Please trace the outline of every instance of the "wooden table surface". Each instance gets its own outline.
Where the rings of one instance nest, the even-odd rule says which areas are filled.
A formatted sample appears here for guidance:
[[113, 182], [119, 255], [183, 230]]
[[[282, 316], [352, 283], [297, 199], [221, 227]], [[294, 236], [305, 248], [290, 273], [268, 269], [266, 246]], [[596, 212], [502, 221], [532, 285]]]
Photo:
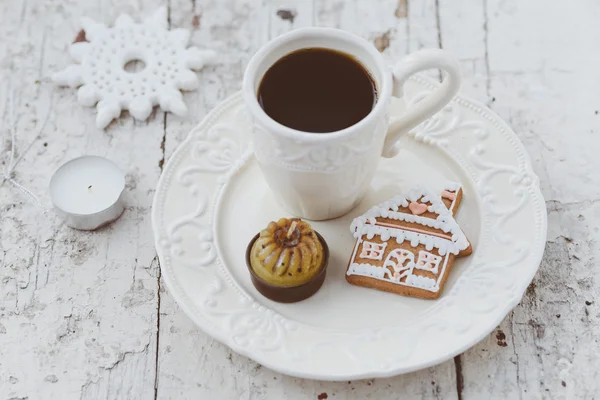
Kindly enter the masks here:
[[[600, 46], [600, 1], [552, 2], [544, 0], [139, 0], [0, 0], [0, 67], [1, 169], [6, 165], [9, 140], [7, 125], [9, 87], [14, 86], [19, 149], [23, 149], [34, 135], [41, 116], [51, 107], [51, 115], [45, 130], [15, 170], [15, 178], [49, 203], [47, 187], [52, 172], [65, 161], [84, 154], [98, 154], [114, 161], [127, 172], [128, 209], [115, 224], [95, 232], [78, 232], [42, 215], [36, 206], [8, 183], [0, 187], [0, 399], [394, 399], [398, 398], [449, 399], [523, 398], [588, 399], [600, 396], [600, 328], [599, 277], [600, 235], [596, 222], [600, 214]], [[491, 107], [513, 127], [528, 150], [541, 183], [549, 213], [548, 244], [540, 269], [520, 304], [485, 340], [455, 359], [422, 371], [388, 379], [336, 382], [322, 382], [290, 378], [271, 371], [235, 353], [202, 332], [186, 317], [163, 285], [153, 242], [150, 213], [155, 187], [165, 161], [193, 127], [219, 102], [240, 89], [243, 70], [251, 55], [270, 38], [294, 28], [311, 24], [347, 29], [371, 41], [390, 62], [420, 48], [445, 48], [459, 57], [464, 75], [463, 92]], [[153, 12], [160, 5], [168, 6], [170, 26], [191, 29], [191, 44], [219, 52], [219, 64], [200, 71], [201, 89], [183, 95], [191, 113], [184, 119], [155, 110], [147, 122], [136, 122], [125, 112], [105, 130], [95, 128], [95, 111], [77, 103], [75, 89], [55, 89], [48, 76], [69, 64], [68, 47], [77, 34], [81, 15], [110, 24], [124, 11], [138, 19]]]

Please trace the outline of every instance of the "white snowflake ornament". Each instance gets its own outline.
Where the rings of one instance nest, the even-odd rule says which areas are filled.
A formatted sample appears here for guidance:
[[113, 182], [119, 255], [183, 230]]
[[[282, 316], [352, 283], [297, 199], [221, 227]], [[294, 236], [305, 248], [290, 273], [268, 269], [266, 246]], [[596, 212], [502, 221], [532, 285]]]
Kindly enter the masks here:
[[[195, 47], [186, 48], [189, 42], [190, 32], [185, 29], [168, 30], [167, 13], [165, 8], [161, 7], [150, 17], [140, 24], [136, 23], [127, 15], [119, 15], [114, 27], [110, 28], [87, 17], [82, 18], [81, 23], [87, 41], [73, 43], [70, 48], [70, 55], [80, 64], [74, 64], [53, 75], [52, 80], [60, 86], [78, 87], [78, 101], [85, 106], [97, 106], [96, 126], [103, 129], [126, 108], [135, 119], [144, 120], [151, 114], [154, 105], [159, 105], [164, 110], [183, 117], [188, 111], [183, 99], [180, 90], [195, 90], [199, 84], [198, 78], [192, 70], [198, 70], [215, 58], [215, 52], [208, 50], [200, 50]], [[128, 72], [123, 67], [132, 60], [142, 60], [146, 67], [138, 72]]]

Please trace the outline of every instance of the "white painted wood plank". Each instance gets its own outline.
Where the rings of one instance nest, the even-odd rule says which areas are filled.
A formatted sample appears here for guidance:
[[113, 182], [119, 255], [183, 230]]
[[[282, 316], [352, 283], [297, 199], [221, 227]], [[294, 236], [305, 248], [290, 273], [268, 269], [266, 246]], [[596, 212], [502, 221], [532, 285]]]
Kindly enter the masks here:
[[[266, 10], [273, 11], [264, 4], [246, 0], [203, 1], [171, 0], [171, 21], [173, 26], [184, 27], [192, 30], [191, 43], [202, 48], [211, 48], [218, 53], [218, 65], [206, 67], [199, 75], [201, 84], [198, 91], [186, 93], [184, 97], [191, 113], [185, 118], [179, 118], [172, 115], [167, 115], [167, 133], [165, 147], [167, 158], [211, 109], [226, 98], [240, 89], [244, 68], [252, 54], [265, 42], [269, 34]], [[250, 361], [232, 354], [229, 349], [216, 342], [192, 323], [182, 311], [162, 284], [160, 311], [158, 383], [157, 398], [162, 399], [207, 398], [249, 398], [254, 391], [250, 385], [249, 371], [257, 366]], [[232, 362], [232, 357], [236, 357], [236, 366]]]
[[[338, 0], [317, 1], [317, 25], [331, 26], [352, 32], [368, 40], [383, 53], [385, 59], [391, 65], [397, 62], [410, 52], [425, 48], [439, 48], [439, 42], [436, 15], [436, 0], [405, 1], [389, 0], [374, 2], [366, 0], [350, 2]], [[438, 71], [428, 71], [429, 76], [439, 77]]]
[[[434, 368], [396, 378], [333, 383], [290, 378], [266, 369], [246, 358], [236, 354], [201, 331], [185, 316], [167, 291], [161, 294], [161, 312], [160, 319], [158, 399], [196, 398], [255, 398], [259, 399], [284, 398], [295, 399], [316, 398], [324, 393], [330, 398], [361, 399], [371, 396], [375, 398], [396, 398], [401, 394], [408, 397], [450, 399], [456, 397], [454, 363], [450, 361]], [[195, 29], [191, 39], [197, 46], [210, 46], [218, 51], [224, 63], [199, 73], [204, 84], [199, 91], [186, 94], [186, 102], [196, 111], [185, 120], [167, 115], [167, 157], [185, 137], [191, 128], [218, 102], [238, 90], [246, 62], [255, 50], [270, 37], [299, 26], [312, 25], [312, 15], [317, 15], [316, 24], [325, 26], [336, 18], [329, 10], [336, 14], [363, 16], [363, 11], [371, 9], [370, 20], [374, 30], [359, 30], [361, 22], [344, 19], [348, 24], [354, 26], [355, 32], [370, 40], [385, 32], [376, 30], [385, 12], [389, 17], [390, 28], [399, 22], [395, 14], [396, 4], [391, 2], [382, 10], [370, 7], [368, 1], [339, 6], [317, 1], [313, 10], [311, 1], [265, 1], [259, 6], [248, 7], [248, 3], [233, 0], [223, 3], [206, 2], [193, 4], [184, 0], [172, 2], [172, 24]], [[407, 44], [406, 37], [398, 40], [390, 36], [390, 52], [404, 55]], [[282, 10], [296, 13], [292, 22], [286, 13], [282, 16]], [[231, 35], [245, 39], [233, 42], [228, 39]], [[424, 42], [438, 36], [428, 34], [429, 38], [419, 39]], [[426, 17], [415, 12], [415, 19]], [[268, 38], [263, 36], [267, 25]]]
[[[11, 39], [0, 41], [2, 60], [0, 67], [2, 103], [7, 97], [7, 81], [15, 85], [16, 113], [19, 132], [18, 149], [22, 149], [32, 136], [36, 122], [51, 104], [52, 113], [45, 132], [16, 169], [15, 178], [35, 192], [48, 204], [47, 185], [52, 172], [65, 161], [84, 154], [98, 154], [110, 158], [127, 173], [128, 208], [118, 222], [96, 232], [79, 232], [42, 218], [38, 210], [10, 185], [0, 187], [0, 265], [0, 398], [59, 399], [81, 398], [85, 399], [112, 398], [146, 399], [153, 397], [155, 374], [155, 341], [157, 306], [157, 266], [150, 223], [150, 203], [160, 171], [158, 163], [163, 156], [160, 146], [164, 132], [162, 114], [154, 114], [148, 123], [135, 123], [126, 114], [105, 131], [94, 128], [94, 110], [79, 106], [74, 89], [58, 89], [48, 82], [49, 74], [69, 64], [67, 48], [79, 30], [78, 19], [84, 15], [109, 23], [122, 11], [143, 15], [152, 12], [162, 2], [150, 1], [139, 4], [104, 1], [63, 3], [31, 0], [26, 2], [2, 2], [0, 37]], [[3, 143], [6, 143], [6, 129], [2, 129]], [[7, 115], [5, 111], [1, 116], [5, 122]]]
[[293, 29], [314, 25], [314, 11], [313, 0], [265, 0], [266, 12], [263, 14], [264, 22], [263, 28], [268, 26], [262, 39], [265, 42], [272, 38], [276, 37]]
[[491, 98], [488, 93], [489, 86], [487, 60], [487, 49], [486, 44], [487, 36], [485, 15], [486, 17], [485, 1], [477, 0], [439, 0], [440, 39], [443, 48], [451, 53], [459, 60], [461, 67], [462, 81], [461, 92], [489, 105]]
[[440, 44], [439, 26], [437, 5], [437, 1], [433, 0], [413, 0], [408, 2], [408, 17], [409, 21], [408, 34], [408, 53], [416, 51], [423, 48], [438, 48], [442, 47]]
[[201, 331], [182, 313], [169, 295], [162, 293], [161, 306], [165, 313], [161, 315], [159, 399], [181, 399], [185, 398], [210, 399], [317, 399], [319, 395], [326, 394], [328, 399], [392, 399], [401, 398], [452, 399], [456, 398], [456, 391], [447, 383], [455, 381], [453, 360], [439, 366], [415, 373], [387, 379], [383, 379], [337, 382], [326, 382], [292, 378], [272, 371], [242, 356], [236, 354]]
[[[477, 398], [493, 392], [505, 398], [593, 398], [600, 390], [597, 370], [589, 366], [599, 364], [597, 295], [598, 289], [596, 269], [592, 267], [597, 251], [597, 231], [592, 222], [597, 218], [598, 180], [598, 163], [595, 151], [599, 144], [596, 136], [598, 92], [590, 89], [600, 80], [599, 60], [594, 37], [598, 36], [597, 17], [600, 12], [600, 4], [590, 1], [571, 3], [565, 8], [561, 4], [538, 1], [522, 2], [489, 0], [485, 2], [473, 1], [441, 2], [442, 39], [449, 49], [458, 53], [467, 76], [474, 76], [468, 87], [481, 100], [486, 102], [512, 126], [528, 149], [549, 208], [549, 231], [545, 257], [537, 275], [521, 303], [487, 339], [462, 355], [464, 385], [463, 398]], [[483, 80], [476, 77], [481, 71]]]

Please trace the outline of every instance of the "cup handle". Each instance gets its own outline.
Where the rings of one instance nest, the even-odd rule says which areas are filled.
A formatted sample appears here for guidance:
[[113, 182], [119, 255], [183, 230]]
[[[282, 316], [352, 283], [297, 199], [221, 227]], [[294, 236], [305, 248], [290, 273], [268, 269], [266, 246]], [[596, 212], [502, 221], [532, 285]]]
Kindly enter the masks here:
[[403, 98], [404, 85], [410, 76], [418, 72], [434, 68], [444, 70], [447, 74], [440, 86], [409, 110], [400, 118], [394, 121], [388, 128], [382, 154], [386, 158], [394, 157], [400, 151], [396, 143], [401, 136], [440, 110], [451, 101], [458, 91], [460, 86], [460, 69], [458, 61], [443, 50], [437, 49], [426, 49], [412, 53], [397, 63], [393, 70], [393, 80], [394, 84], [392, 96]]

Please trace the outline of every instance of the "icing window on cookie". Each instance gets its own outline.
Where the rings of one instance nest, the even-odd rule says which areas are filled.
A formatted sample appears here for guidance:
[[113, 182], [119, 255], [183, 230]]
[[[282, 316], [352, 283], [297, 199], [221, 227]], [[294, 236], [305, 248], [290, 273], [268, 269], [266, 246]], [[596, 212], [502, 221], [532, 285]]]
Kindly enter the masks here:
[[419, 253], [417, 262], [415, 268], [437, 274], [438, 272], [439, 265], [442, 259], [442, 257], [433, 254], [425, 251], [420, 251]]
[[361, 258], [376, 260], [382, 260], [385, 249], [387, 247], [387, 243], [380, 244], [366, 241], [364, 240], [362, 250], [359, 256]]

